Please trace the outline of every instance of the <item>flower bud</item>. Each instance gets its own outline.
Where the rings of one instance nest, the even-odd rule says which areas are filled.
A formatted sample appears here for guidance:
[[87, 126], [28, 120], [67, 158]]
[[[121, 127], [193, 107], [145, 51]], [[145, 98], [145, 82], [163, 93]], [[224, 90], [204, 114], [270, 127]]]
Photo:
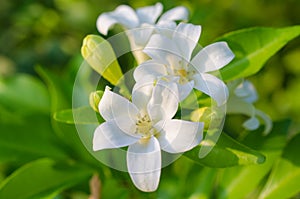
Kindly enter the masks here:
[[103, 91], [97, 91], [90, 93], [89, 100], [90, 106], [97, 112], [99, 112], [98, 107], [100, 101], [103, 95]]
[[204, 107], [197, 109], [192, 112], [191, 116], [191, 120], [195, 122], [204, 122], [205, 126], [205, 128], [208, 128], [211, 121], [212, 113], [212, 111], [210, 107]]
[[84, 38], [83, 43], [81, 50], [82, 55], [84, 58], [92, 68], [107, 80], [114, 85], [116, 85], [121, 77], [123, 76], [123, 74], [119, 65], [117, 61], [117, 59], [113, 50], [109, 42], [102, 38], [102, 37], [95, 35], [89, 35]]

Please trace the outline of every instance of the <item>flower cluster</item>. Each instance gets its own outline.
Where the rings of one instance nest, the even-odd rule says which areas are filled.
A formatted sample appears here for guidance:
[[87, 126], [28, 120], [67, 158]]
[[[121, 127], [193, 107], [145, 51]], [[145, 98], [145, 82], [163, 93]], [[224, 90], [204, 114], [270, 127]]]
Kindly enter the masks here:
[[[97, 21], [97, 27], [100, 33], [107, 35], [109, 30], [116, 24], [120, 24], [125, 30], [134, 56], [138, 64], [133, 73], [135, 84], [132, 89], [130, 100], [114, 92], [107, 86], [99, 103], [96, 108], [105, 121], [96, 128], [93, 139], [93, 151], [123, 147], [127, 147], [127, 168], [133, 182], [138, 189], [148, 192], [156, 190], [159, 183], [162, 161], [161, 150], [173, 154], [183, 153], [199, 145], [202, 140], [205, 126], [204, 122], [186, 120], [175, 118], [180, 103], [187, 99], [193, 91], [199, 91], [212, 99], [213, 103], [217, 106], [222, 106], [226, 104], [228, 99], [234, 102], [243, 94], [236, 85], [228, 87], [222, 80], [215, 76], [215, 72], [227, 65], [235, 57], [226, 42], [217, 42], [200, 49], [197, 45], [201, 32], [201, 26], [183, 22], [177, 24], [176, 21], [186, 21], [189, 13], [185, 7], [176, 7], [162, 14], [163, 8], [161, 2], [152, 6], [145, 7], [134, 10], [130, 6], [122, 5], [111, 12], [101, 14]], [[250, 130], [256, 118], [255, 114], [243, 125]], [[86, 55], [95, 47], [93, 43], [92, 48], [83, 48]], [[101, 59], [96, 56], [92, 61], [96, 62]], [[234, 91], [237, 97], [228, 97]]]
[[120, 24], [127, 30], [134, 29], [134, 31], [126, 31], [133, 53], [138, 63], [141, 63], [147, 59], [147, 56], [139, 51], [134, 50], [140, 50], [144, 48], [153, 33], [159, 33], [159, 31], [164, 32], [163, 28], [164, 29], [171, 30], [175, 29], [176, 25], [175, 21], [182, 20], [186, 21], [188, 18], [188, 10], [184, 7], [180, 6], [172, 9], [168, 11], [161, 15], [163, 8], [162, 3], [155, 3], [157, 5], [140, 8], [135, 11], [130, 7], [126, 5], [121, 5], [117, 7], [114, 11], [102, 14], [98, 17], [97, 22], [97, 27], [100, 33], [107, 35], [108, 31], [112, 26], [116, 24]]
[[260, 118], [264, 121], [265, 127], [264, 131], [263, 132], [264, 135], [268, 134], [271, 131], [272, 127], [272, 122], [270, 118], [270, 117], [260, 110], [256, 109], [253, 104], [256, 100], [257, 102], [258, 96], [256, 90], [254, 86], [251, 82], [247, 80], [244, 81], [240, 79], [228, 83], [228, 87], [230, 92], [230, 96], [227, 103], [227, 113], [230, 114], [243, 114], [250, 117], [251, 118], [247, 120], [243, 123], [243, 127], [248, 130], [254, 130], [258, 128], [259, 126], [259, 122], [258, 118]]

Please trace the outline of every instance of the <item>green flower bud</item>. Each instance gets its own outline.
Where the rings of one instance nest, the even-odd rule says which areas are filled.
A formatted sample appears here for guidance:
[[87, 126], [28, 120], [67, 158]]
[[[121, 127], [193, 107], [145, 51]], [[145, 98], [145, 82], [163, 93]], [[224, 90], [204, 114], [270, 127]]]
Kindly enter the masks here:
[[115, 86], [123, 75], [114, 52], [109, 42], [102, 38], [102, 37], [95, 35], [89, 35], [84, 38], [83, 43], [81, 50], [82, 55], [92, 68], [101, 75], [107, 80]]
[[103, 95], [103, 91], [97, 91], [90, 93], [89, 100], [90, 106], [97, 112], [99, 112], [98, 107], [98, 105]]
[[204, 122], [205, 128], [208, 128], [212, 118], [212, 111], [210, 107], [204, 107], [197, 109], [192, 112], [191, 116], [191, 120], [195, 122]]

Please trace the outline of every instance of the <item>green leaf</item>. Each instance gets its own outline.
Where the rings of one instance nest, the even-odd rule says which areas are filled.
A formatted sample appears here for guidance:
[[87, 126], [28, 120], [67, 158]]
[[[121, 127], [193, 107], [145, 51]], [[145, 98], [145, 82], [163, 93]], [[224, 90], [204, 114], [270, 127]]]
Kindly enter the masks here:
[[[73, 82], [65, 78], [61, 78], [50, 71], [45, 69], [39, 66], [36, 70], [41, 77], [45, 81], [49, 91], [51, 99], [51, 109], [53, 114], [61, 110], [70, 109], [72, 106], [72, 98]], [[92, 157], [83, 144], [78, 134], [77, 130], [75, 126], [64, 123], [58, 122], [52, 118], [52, 126], [55, 132], [59, 137], [64, 144], [69, 147], [71, 156], [76, 159], [80, 159], [80, 161], [94, 164], [95, 165], [99, 165], [97, 161]], [[83, 91], [80, 94], [80, 100], [85, 100], [87, 105], [89, 100], [89, 95]], [[88, 131], [87, 134], [91, 134]]]
[[53, 113], [57, 111], [62, 109], [69, 108], [71, 104], [72, 98], [72, 92], [73, 84], [66, 79], [65, 79], [54, 74], [50, 71], [46, 69], [39, 66], [35, 68], [38, 74], [39, 74], [46, 84], [50, 94], [50, 99], [51, 105], [50, 103], [51, 108], [51, 112]]
[[282, 157], [279, 161], [277, 161], [273, 168], [271, 173], [259, 197], [261, 199], [282, 199], [289, 198], [300, 192], [300, 188], [299, 184], [300, 180], [300, 162], [299, 158], [300, 144], [299, 146], [300, 140], [300, 134], [298, 134], [289, 142], [284, 150]]
[[[71, 124], [99, 124], [99, 122], [96, 117], [100, 118], [99, 113], [97, 116], [96, 113], [91, 107], [81, 107], [79, 108], [73, 109], [69, 109], [56, 112], [54, 115], [54, 119], [59, 122]], [[104, 121], [103, 118], [102, 121]]]
[[[249, 132], [248, 136], [241, 142], [246, 145], [262, 153], [266, 156], [266, 161], [262, 164], [258, 165], [238, 166], [240, 167], [227, 168], [219, 172], [219, 185], [220, 190], [217, 198], [222, 199], [233, 198], [231, 199], [240, 198], [246, 198], [250, 194], [255, 191], [263, 179], [270, 171], [276, 159], [280, 156], [285, 144], [286, 134], [287, 136], [286, 130], [290, 126], [290, 121], [285, 120], [280, 122], [275, 122], [272, 130], [267, 136], [263, 136], [262, 132], [263, 127], [255, 131]], [[253, 196], [251, 198], [258, 198]]]
[[11, 121], [9, 124], [8, 122], [2, 123], [0, 122], [1, 129], [0, 134], [0, 162], [26, 162], [35, 159], [43, 157], [50, 157], [56, 159], [66, 159], [68, 158], [64, 150], [61, 145], [61, 143], [55, 135], [51, 127], [51, 124], [48, 116], [38, 114], [36, 115], [27, 116], [24, 118], [19, 118], [20, 122]]
[[[50, 94], [51, 104], [51, 113], [53, 114], [58, 111], [71, 108], [72, 100], [72, 87], [73, 87], [72, 83], [67, 80], [69, 79], [64, 79], [60, 77], [48, 70], [41, 67], [37, 67], [36, 70], [37, 72], [42, 78], [45, 82], [48, 88]], [[80, 143], [78, 139], [76, 129], [72, 126], [61, 123], [57, 123], [55, 119], [52, 125], [54, 131], [62, 141], [70, 146], [72, 145], [73, 147], [78, 148], [78, 152], [82, 151]], [[63, 126], [63, 128], [60, 127]]]
[[291, 26], [293, 27], [279, 28], [265, 28], [259, 27], [240, 30], [227, 34], [217, 39], [220, 41], [226, 41], [235, 55], [235, 59], [229, 64], [225, 67], [220, 70], [223, 80], [231, 80], [249, 76], [254, 74], [258, 72], [263, 66], [267, 60], [284, 46], [290, 41], [300, 35], [300, 26]]
[[229, 167], [238, 165], [259, 164], [263, 163], [265, 160], [265, 156], [257, 151], [253, 150], [242, 144], [238, 142], [223, 132], [220, 136], [218, 141], [208, 155], [201, 159], [197, 156], [199, 155], [200, 147], [208, 147], [212, 144], [208, 142], [201, 142], [199, 146], [190, 151], [186, 152], [185, 155], [197, 163], [205, 166], [219, 168]]
[[48, 113], [49, 111], [49, 95], [47, 90], [44, 84], [39, 80], [31, 76], [23, 74], [19, 74], [9, 78], [0, 78], [0, 104], [4, 105], [4, 106], [14, 110], [19, 114], [23, 114], [28, 112], [31, 113], [35, 112]]
[[122, 78], [123, 74], [119, 65], [115, 54], [109, 42], [107, 41], [103, 38], [97, 35], [89, 35], [84, 38], [83, 43], [81, 50], [82, 55], [86, 61], [90, 64], [91, 67], [111, 83], [115, 86], [121, 78]]
[[189, 190], [187, 191], [191, 196], [188, 198], [207, 199], [212, 198], [211, 193], [212, 195], [214, 191], [215, 177], [216, 179], [217, 170], [212, 168], [204, 167], [199, 171], [194, 171], [190, 174], [192, 175], [190, 179], [188, 180], [194, 179], [193, 183], [190, 184], [196, 184], [196, 189], [193, 191]]
[[0, 184], [0, 198], [28, 199], [45, 197], [52, 194], [72, 186], [78, 183], [88, 179], [92, 174], [92, 170], [81, 166], [76, 165], [58, 164], [54, 161], [50, 159], [41, 159], [36, 161], [29, 163], [18, 169], [5, 180]]

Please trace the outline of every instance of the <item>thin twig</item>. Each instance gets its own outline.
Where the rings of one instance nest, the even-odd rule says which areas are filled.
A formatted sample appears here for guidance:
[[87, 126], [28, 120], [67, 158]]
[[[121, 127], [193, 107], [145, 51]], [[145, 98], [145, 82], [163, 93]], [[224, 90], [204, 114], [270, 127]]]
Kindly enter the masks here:
[[101, 199], [101, 182], [97, 173], [93, 175], [89, 182], [90, 190], [91, 194], [88, 199]]

